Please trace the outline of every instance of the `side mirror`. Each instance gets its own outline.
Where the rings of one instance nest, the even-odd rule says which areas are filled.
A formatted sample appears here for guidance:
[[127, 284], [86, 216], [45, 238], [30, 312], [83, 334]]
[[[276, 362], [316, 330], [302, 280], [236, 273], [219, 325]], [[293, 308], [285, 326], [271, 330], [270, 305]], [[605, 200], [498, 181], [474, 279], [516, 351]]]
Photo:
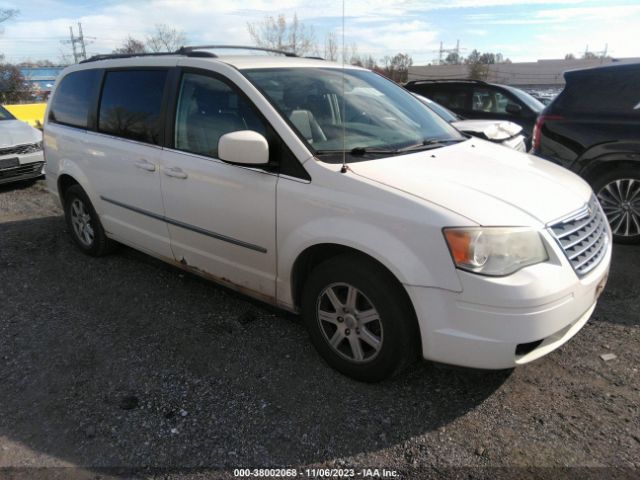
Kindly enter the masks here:
[[263, 165], [268, 163], [269, 159], [269, 147], [266, 138], [262, 135], [254, 131], [248, 130], [243, 130], [225, 134], [220, 137], [218, 144], [218, 156], [221, 160], [235, 164], [252, 165]]
[[513, 115], [519, 115], [522, 111], [522, 107], [519, 105], [515, 103], [508, 103], [506, 106], [506, 112]]

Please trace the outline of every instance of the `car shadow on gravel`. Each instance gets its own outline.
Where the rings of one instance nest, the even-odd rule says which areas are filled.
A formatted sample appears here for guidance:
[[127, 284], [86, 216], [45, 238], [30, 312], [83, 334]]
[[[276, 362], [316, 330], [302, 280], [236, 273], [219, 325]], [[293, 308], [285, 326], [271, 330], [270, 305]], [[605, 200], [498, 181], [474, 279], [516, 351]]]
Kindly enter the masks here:
[[640, 288], [640, 282], [638, 282], [638, 271], [637, 267], [640, 263], [640, 245], [630, 245], [614, 244], [610, 276], [605, 289], [599, 300], [599, 307], [590, 321], [603, 321], [615, 324], [629, 326], [640, 326]]
[[[399, 378], [373, 385], [355, 382], [331, 370], [314, 352], [297, 317], [277, 311], [124, 247], [111, 256], [96, 259], [82, 255], [71, 243], [61, 216], [0, 224], [0, 298], [4, 299], [0, 315], [0, 436], [60, 460], [99, 471], [112, 467], [130, 469], [227, 469], [233, 467], [300, 466], [379, 450], [441, 428], [477, 407], [503, 384], [510, 372], [479, 373], [441, 368], [421, 362]], [[20, 453], [3, 452], [4, 466], [21, 464]]]

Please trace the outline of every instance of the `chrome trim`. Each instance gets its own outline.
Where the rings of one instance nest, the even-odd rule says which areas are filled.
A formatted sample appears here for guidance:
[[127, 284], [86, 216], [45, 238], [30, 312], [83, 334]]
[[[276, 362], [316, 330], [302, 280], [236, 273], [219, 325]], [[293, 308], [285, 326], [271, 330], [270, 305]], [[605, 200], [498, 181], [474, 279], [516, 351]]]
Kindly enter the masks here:
[[567, 259], [578, 276], [582, 277], [599, 265], [606, 253], [608, 244], [610, 240], [607, 219], [596, 197], [593, 194], [588, 203], [578, 210], [550, 224], [546, 227], [563, 251]]
[[172, 219], [162, 215], [156, 214], [140, 208], [128, 205], [106, 197], [100, 196], [101, 199], [112, 204], [158, 220], [163, 221], [169, 224], [226, 242], [262, 253], [267, 253], [267, 249], [263, 247], [233, 238], [192, 225]]

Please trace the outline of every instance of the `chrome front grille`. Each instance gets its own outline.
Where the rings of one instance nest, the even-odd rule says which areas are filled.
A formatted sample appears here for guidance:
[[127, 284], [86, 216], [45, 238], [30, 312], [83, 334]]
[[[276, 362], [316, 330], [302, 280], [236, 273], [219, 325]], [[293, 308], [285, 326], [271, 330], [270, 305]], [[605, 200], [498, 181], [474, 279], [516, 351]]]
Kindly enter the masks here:
[[595, 196], [593, 196], [584, 208], [564, 219], [552, 224], [549, 228], [576, 272], [580, 276], [585, 275], [599, 264], [606, 252], [609, 239], [607, 220]]
[[21, 155], [38, 152], [42, 149], [39, 144], [33, 143], [35, 144], [26, 144], [14, 146], [6, 148], [0, 148], [0, 156], [13, 155]]

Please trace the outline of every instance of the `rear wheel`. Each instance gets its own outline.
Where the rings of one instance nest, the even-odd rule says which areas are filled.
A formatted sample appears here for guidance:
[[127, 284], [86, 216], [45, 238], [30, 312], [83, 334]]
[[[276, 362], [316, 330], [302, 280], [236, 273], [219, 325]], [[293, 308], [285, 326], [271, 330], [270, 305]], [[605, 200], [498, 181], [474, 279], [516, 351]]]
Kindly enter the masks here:
[[633, 244], [640, 243], [640, 172], [638, 168], [624, 167], [615, 170], [595, 180], [592, 185], [600, 203], [606, 215], [612, 231], [615, 242]]
[[319, 265], [311, 274], [303, 289], [302, 312], [312, 342], [322, 357], [334, 368], [344, 374], [361, 381], [378, 381], [397, 373], [417, 358], [419, 341], [417, 323], [408, 299], [398, 283], [388, 272], [371, 261], [349, 255], [341, 255]]
[[84, 252], [93, 256], [101, 256], [111, 252], [114, 246], [114, 242], [108, 239], [100, 222], [99, 217], [95, 211], [85, 191], [78, 185], [72, 185], [65, 193], [65, 217], [68, 228], [73, 239], [77, 246]]

